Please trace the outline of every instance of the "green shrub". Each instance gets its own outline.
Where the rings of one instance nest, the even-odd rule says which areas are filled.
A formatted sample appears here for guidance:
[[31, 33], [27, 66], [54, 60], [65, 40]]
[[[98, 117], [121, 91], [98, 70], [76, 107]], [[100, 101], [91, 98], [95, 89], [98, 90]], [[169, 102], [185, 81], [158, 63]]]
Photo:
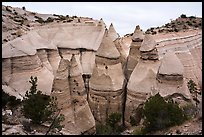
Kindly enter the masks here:
[[54, 21], [54, 19], [50, 17], [49, 16], [45, 22], [47, 23], [52, 22]]
[[187, 18], [185, 14], [183, 14], [179, 17], [183, 18]]
[[25, 6], [23, 6], [22, 9], [25, 10], [26, 10]]
[[71, 17], [73, 18], [73, 19], [78, 17], [76, 15]]
[[42, 24], [43, 23], [44, 23], [46, 22], [42, 19], [36, 19], [38, 20], [34, 20]]
[[197, 91], [197, 87], [195, 86], [197, 86], [195, 82], [194, 81], [190, 79], [187, 84], [188, 88], [191, 94], [192, 93], [193, 93]]
[[2, 90], [2, 108], [5, 108], [9, 100], [9, 95]]
[[175, 29], [174, 27], [174, 31], [177, 32], [180, 30], [176, 28]]
[[157, 32], [155, 31], [153, 31], [152, 34], [153, 35], [157, 34]]
[[130, 117], [130, 124], [133, 126], [135, 126], [139, 124], [143, 116], [143, 111], [142, 113], [143, 109], [143, 104], [140, 104], [134, 111], [133, 109], [132, 115]]
[[17, 106], [21, 104], [21, 100], [16, 98], [15, 96], [12, 96], [6, 93], [2, 90], [2, 108], [5, 108], [7, 106], [12, 109], [16, 108]]
[[66, 20], [66, 17], [62, 15], [59, 15], [58, 17], [60, 21]]
[[196, 114], [197, 108], [195, 107], [196, 106], [191, 103], [189, 103], [187, 104], [183, 106], [182, 105], [182, 109], [184, 113], [187, 118], [188, 119], [194, 118], [192, 117]]
[[10, 7], [6, 6], [6, 10], [9, 12], [12, 12], [12, 10], [8, 8]]
[[137, 124], [137, 123], [134, 117], [132, 116], [130, 116], [130, 123], [132, 126], [136, 126]]
[[192, 26], [192, 23], [189, 21], [185, 22], [190, 26]]
[[106, 123], [104, 124], [97, 124], [96, 127], [96, 134], [99, 135], [116, 135], [123, 131], [123, 128], [121, 124], [122, 116], [122, 114], [118, 113], [113, 113], [106, 119]]
[[46, 23], [45, 22], [42, 18], [35, 15], [34, 17], [38, 19], [34, 21], [36, 21], [42, 24], [42, 23]]
[[188, 17], [191, 19], [195, 19], [197, 17], [193, 16]]
[[101, 124], [96, 124], [96, 135], [110, 135], [112, 133], [112, 129], [109, 125]]
[[23, 106], [22, 111], [24, 115], [26, 118], [30, 118], [34, 124], [40, 124], [46, 121], [52, 121], [54, 118], [55, 112], [59, 111], [58, 107], [57, 109], [56, 98], [51, 97], [47, 95], [43, 94], [42, 93], [41, 91], [37, 90], [37, 77], [33, 78], [31, 75], [31, 80], [29, 81], [32, 85], [30, 89], [30, 91], [26, 91], [25, 97], [23, 100]]
[[185, 121], [186, 119], [186, 117], [183, 112], [182, 109], [179, 108], [178, 104], [171, 102], [167, 102], [161, 97], [159, 93], [154, 96], [150, 97], [145, 103], [143, 112], [145, 117], [145, 129], [148, 133], [149, 132], [166, 128], [171, 126], [178, 125]]
[[165, 30], [163, 29], [159, 29], [158, 32], [161, 33]]
[[144, 128], [142, 127], [141, 127], [134, 129], [134, 131], [132, 133], [132, 135], [145, 135], [146, 133]]
[[107, 124], [114, 128], [115, 128], [115, 127], [118, 123], [119, 122], [121, 121], [122, 115], [119, 113], [111, 113], [113, 114], [109, 115], [108, 119], [106, 120]]
[[201, 22], [197, 25], [200, 26], [202, 25]]
[[195, 28], [198, 28], [200, 26], [198, 25], [194, 25]]

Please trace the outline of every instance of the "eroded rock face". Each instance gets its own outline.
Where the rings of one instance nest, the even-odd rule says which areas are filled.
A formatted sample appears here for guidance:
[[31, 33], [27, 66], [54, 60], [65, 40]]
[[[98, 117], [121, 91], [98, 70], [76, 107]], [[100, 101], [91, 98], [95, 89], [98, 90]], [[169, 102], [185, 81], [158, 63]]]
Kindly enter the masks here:
[[137, 25], [133, 34], [132, 41], [130, 47], [130, 49], [127, 62], [126, 73], [126, 78], [129, 79], [132, 72], [137, 64], [139, 60], [141, 55], [140, 56], [140, 52], [139, 50], [143, 41], [144, 37], [143, 33], [140, 28], [139, 25]]
[[114, 42], [115, 45], [120, 54], [120, 58], [122, 65], [123, 71], [125, 68], [127, 56], [124, 48], [125, 46], [121, 39], [116, 39]]
[[[134, 115], [134, 111], [142, 104], [145, 102], [148, 97], [156, 94], [159, 92], [161, 96], [166, 98], [170, 97], [181, 105], [186, 104], [188, 101], [193, 103], [192, 96], [189, 91], [187, 86], [188, 78], [194, 76], [190, 74], [198, 75], [199, 72], [202, 72], [198, 69], [200, 64], [197, 58], [201, 58], [200, 54], [197, 50], [201, 47], [198, 41], [197, 44], [191, 44], [196, 38], [198, 34], [195, 33], [194, 36], [185, 33], [181, 34], [168, 36], [168, 39], [164, 36], [163, 40], [156, 39], [157, 42], [148, 42], [154, 44], [146, 47], [142, 47], [146, 45], [145, 38], [140, 49], [141, 50], [141, 58], [132, 73], [128, 82], [127, 89], [127, 96], [125, 112], [125, 119], [126, 121], [130, 120], [130, 116]], [[150, 52], [155, 50], [155, 51], [159, 51], [154, 55], [158, 54], [156, 58], [152, 60], [152, 56]], [[142, 54], [145, 51], [147, 54], [145, 60]], [[192, 50], [194, 55], [192, 57], [191, 55]], [[194, 66], [190, 69], [188, 66]], [[194, 72], [191, 72], [188, 70], [194, 70]], [[197, 57], [195, 57], [195, 53], [197, 53]]]
[[[31, 76], [38, 76], [38, 89], [49, 95], [56, 96], [58, 99], [58, 105], [62, 109], [61, 113], [65, 115], [65, 121], [62, 123], [66, 126], [63, 130], [64, 134], [95, 134], [95, 121], [87, 100], [87, 90], [85, 90], [84, 82], [81, 74], [87, 75], [91, 75], [95, 64], [95, 54], [102, 40], [105, 28], [102, 20], [97, 23], [90, 25], [87, 24], [80, 26], [70, 24], [49, 26], [43, 26], [42, 28], [31, 31], [28, 34], [6, 43], [1, 47], [5, 51], [2, 56], [3, 60], [3, 90], [21, 99], [25, 94], [25, 93], [30, 87], [29, 80]], [[73, 35], [70, 34], [74, 31]]]
[[90, 90], [88, 96], [89, 105], [90, 105], [92, 112], [97, 122], [105, 122], [107, 116], [114, 112], [122, 113], [122, 109], [124, 93], [123, 89], [124, 77], [122, 69], [121, 61], [119, 60], [120, 58], [120, 54], [114, 44], [110, 37], [106, 33], [104, 36], [103, 40], [96, 54], [96, 64], [92, 75], [90, 79], [89, 88]]
[[[61, 58], [67, 59], [71, 59], [72, 54], [75, 54], [76, 59], [79, 67], [82, 73], [91, 75], [93, 71], [93, 67], [95, 63], [95, 53], [99, 46], [103, 37], [104, 32], [105, 28], [102, 20], [100, 21], [95, 21], [94, 25], [89, 25], [81, 22], [81, 25], [68, 23], [62, 24], [51, 24], [43, 26], [37, 29], [37, 28], [30, 31], [26, 34], [13, 40], [7, 42], [2, 45], [3, 73], [3, 84], [9, 86], [14, 90], [18, 91], [20, 95], [24, 96], [26, 91], [30, 88], [29, 80], [31, 75], [39, 77], [39, 81], [38, 86], [41, 91], [47, 94], [51, 94], [51, 88], [52, 82], [57, 71], [59, 64]], [[88, 63], [87, 64], [87, 59], [90, 59]]]
[[47, 49], [39, 49], [38, 51], [37, 49], [37, 54], [44, 66], [51, 72], [53, 72], [52, 66], [51, 65], [48, 59], [48, 54], [46, 50]]
[[183, 66], [178, 58], [175, 54], [176, 53], [167, 53], [164, 57], [161, 62], [160, 69], [159, 67], [157, 78], [160, 80], [166, 80], [181, 81], [183, 80], [183, 76], [184, 70]]
[[[53, 84], [52, 83], [54, 77], [52, 73], [44, 66], [43, 65], [40, 59], [37, 55], [32, 55], [30, 56], [14, 57], [7, 59], [6, 59], [8, 64], [3, 67], [10, 66], [8, 70], [7, 71], [3, 71], [3, 76], [9, 74], [10, 77], [4, 76], [8, 78], [6, 79], [2, 79], [6, 81], [2, 82], [4, 83], [15, 91], [17, 91], [20, 95], [24, 96], [26, 91], [29, 89], [30, 85], [29, 80], [31, 75], [39, 77], [38, 78], [38, 82], [40, 83], [38, 86], [39, 90], [43, 91], [44, 93], [49, 95], [51, 92], [51, 88], [49, 87]], [[22, 83], [24, 83], [24, 86], [22, 86]], [[10, 62], [7, 61], [11, 60], [10, 61]], [[45, 78], [46, 80], [46, 81], [44, 80]]]
[[93, 134], [95, 131], [95, 121], [90, 109], [88, 103], [86, 99], [87, 94], [85, 92], [84, 83], [82, 78], [82, 74], [79, 68], [75, 58], [73, 54], [70, 63], [68, 60], [62, 59], [61, 58], [60, 64], [58, 68], [56, 76], [53, 83], [52, 94], [52, 96], [56, 96], [57, 98], [58, 104], [61, 109], [61, 113], [65, 115], [65, 120], [61, 123], [65, 125], [65, 126], [63, 130], [64, 133], [69, 134], [81, 134], [85, 132], [89, 134]]
[[[3, 41], [2, 50], [2, 89], [8, 93], [22, 99], [26, 91], [31, 87], [29, 82], [30, 76], [38, 76], [38, 89], [47, 94], [58, 97], [58, 106], [62, 109], [61, 113], [65, 115], [63, 134], [93, 134], [95, 131], [95, 121], [105, 123], [107, 116], [114, 112], [124, 113], [125, 121], [130, 121], [130, 116], [135, 116], [135, 112], [146, 100], [150, 96], [154, 95], [159, 92], [162, 97], [172, 97], [179, 102], [193, 100], [188, 90], [187, 83], [189, 79], [193, 79], [196, 83], [202, 83], [202, 33], [198, 30], [183, 32], [153, 35], [148, 34], [144, 36], [139, 26], [136, 26], [134, 33], [128, 43], [131, 41], [130, 52], [129, 48], [124, 50], [123, 39], [122, 41], [111, 23], [109, 30], [105, 30], [105, 24], [102, 19], [99, 21], [81, 18], [79, 23], [76, 19], [69, 23], [56, 22], [48, 25], [36, 27], [36, 28], [19, 37], [15, 36]], [[6, 24], [4, 20], [3, 28], [3, 32], [7, 31]], [[125, 90], [126, 80], [128, 80], [127, 87], [127, 98]], [[127, 56], [129, 50], [128, 60], [126, 60]], [[13, 29], [18, 27], [14, 25]], [[31, 16], [32, 20], [36, 19]], [[126, 105], [124, 103], [126, 97]], [[6, 15], [3, 19], [6, 20]]]
[[144, 59], [157, 60], [158, 58], [158, 52], [156, 48], [156, 42], [151, 34], [146, 34], [140, 48], [139, 49], [141, 53], [141, 58]]
[[156, 38], [157, 43], [158, 43], [156, 47], [158, 50], [160, 60], [161, 59], [164, 57], [167, 52], [169, 53], [174, 52], [183, 65], [184, 71], [183, 75], [186, 80], [190, 80], [191, 79], [196, 83], [198, 84], [198, 89], [200, 86], [200, 84], [199, 84], [202, 80], [201, 75], [202, 77], [202, 69], [201, 65], [202, 59], [202, 55], [201, 51], [202, 47], [202, 34], [200, 30], [193, 30], [185, 32], [181, 32], [176, 35], [171, 34], [161, 35], [164, 37]]
[[133, 116], [134, 111], [136, 110], [139, 105], [144, 103], [149, 96], [151, 95], [151, 91], [155, 89], [156, 87], [156, 77], [157, 71], [159, 67], [160, 63], [159, 61], [155, 62], [151, 60], [146, 60], [140, 59], [138, 63], [132, 73], [128, 82], [127, 87], [127, 95], [125, 113], [125, 119], [126, 121], [130, 121], [130, 116]]
[[114, 27], [112, 23], [111, 23], [108, 30], [108, 33], [112, 40], [115, 41], [118, 37], [119, 39], [119, 36]]
[[133, 42], [142, 42], [144, 38], [144, 35], [142, 30], [141, 30], [139, 25], [137, 25], [133, 34], [132, 39]]
[[9, 58], [4, 58], [6, 59], [2, 59], [2, 67], [3, 65], [2, 70], [2, 84], [6, 85], [7, 84], [8, 84], [11, 77], [11, 70], [12, 72], [11, 63], [11, 59]]

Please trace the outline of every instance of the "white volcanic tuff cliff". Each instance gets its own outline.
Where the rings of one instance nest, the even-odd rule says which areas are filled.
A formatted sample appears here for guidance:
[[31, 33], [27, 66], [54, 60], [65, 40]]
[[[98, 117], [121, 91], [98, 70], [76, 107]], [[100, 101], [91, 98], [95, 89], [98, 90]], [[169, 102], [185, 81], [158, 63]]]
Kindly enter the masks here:
[[[3, 71], [3, 84], [6, 84], [23, 95], [25, 94], [26, 90], [28, 90], [30, 86], [28, 83], [31, 75], [39, 77], [39, 89], [48, 94], [50, 94], [51, 90], [50, 86], [56, 73], [60, 60], [61, 53], [65, 59], [67, 55], [66, 52], [73, 49], [77, 51], [78, 55], [77, 60], [82, 72], [84, 67], [84, 72], [91, 74], [93, 70], [94, 62], [90, 62], [87, 65], [82, 58], [82, 56], [86, 56], [86, 58], [91, 58], [93, 57], [101, 42], [105, 28], [103, 23], [101, 26], [94, 26], [75, 24], [69, 24], [67, 23], [63, 24], [57, 24], [51, 26], [47, 25], [31, 31], [27, 34], [6, 43], [2, 45]], [[88, 49], [91, 51], [87, 52], [79, 53], [80, 49]], [[16, 75], [19, 76], [19, 81], [16, 81]], [[71, 34], [75, 35], [73, 40], [73, 38]], [[71, 51], [70, 58], [73, 53]], [[64, 50], [60, 49], [62, 46]], [[80, 67], [82, 63], [83, 67]], [[64, 37], [67, 35], [69, 37]], [[48, 74], [45, 76], [46, 72]], [[27, 73], [23, 74], [27, 71]]]
[[65, 126], [62, 131], [66, 134], [73, 134], [75, 135], [87, 132], [91, 134], [95, 132], [95, 121], [90, 109], [88, 103], [86, 99], [86, 95], [83, 81], [81, 72], [80, 71], [78, 65], [74, 56], [72, 56], [70, 63], [68, 60], [62, 59], [61, 60], [57, 71], [56, 76], [53, 82], [52, 90], [52, 94], [50, 95], [57, 97], [58, 104], [61, 109], [61, 113], [65, 115], [65, 120], [61, 123], [65, 125]]
[[141, 46], [142, 42], [144, 38], [143, 32], [141, 30], [139, 26], [140, 25], [137, 25], [133, 34], [132, 41], [130, 47], [127, 63], [126, 72], [126, 78], [129, 79], [131, 74], [138, 62], [140, 57], [140, 53], [139, 49]]
[[[80, 48], [88, 49], [96, 51], [98, 48], [101, 42], [104, 32], [105, 31], [104, 26], [90, 26], [84, 25], [64, 24], [57, 24], [59, 25], [54, 24], [56, 25], [44, 26], [40, 27], [40, 29], [36, 29], [29, 32], [28, 34], [7, 43], [5, 44], [10, 44], [14, 47], [17, 48], [23, 52], [25, 52], [24, 56], [25, 55], [29, 54], [30, 55], [34, 55], [36, 51], [34, 50], [37, 49], [57, 49], [58, 47], [63, 48], [77, 49]], [[6, 58], [11, 57], [11, 55], [15, 56], [19, 56], [11, 52], [7, 49], [3, 50], [4, 51], [1, 57]], [[24, 54], [19, 55], [20, 56]]]
[[83, 95], [87, 94], [85, 92], [84, 82], [82, 77], [82, 73], [80, 69], [79, 70], [79, 66], [74, 55], [73, 55], [71, 59], [71, 64], [69, 72], [70, 71], [69, 77], [70, 75], [70, 79], [71, 91], [74, 96], [75, 93], [78, 97], [78, 95]]
[[[57, 47], [66, 48], [76, 49], [79, 48], [84, 48], [92, 50], [97, 50], [100, 44], [105, 28], [104, 23], [101, 23], [101, 21], [93, 21], [94, 23], [94, 25], [89, 25], [82, 23], [65, 23], [51, 24], [44, 26], [41, 27], [37, 30], [38, 32], [41, 36], [42, 37], [48, 40], [53, 42]], [[67, 43], [65, 42], [70, 41]], [[100, 26], [99, 24], [100, 22]]]
[[85, 51], [83, 52], [82, 52], [80, 57], [81, 61], [82, 71], [83, 69], [83, 74], [89, 74], [89, 75], [93, 73], [93, 71], [95, 64], [95, 56], [96, 52], [92, 51]]
[[107, 29], [103, 37], [103, 39], [97, 51], [96, 55], [100, 57], [110, 58], [117, 59], [120, 57], [120, 53], [119, 52], [116, 48], [114, 43], [113, 42], [113, 41], [108, 34], [108, 33]]
[[156, 47], [156, 43], [157, 44], [155, 40], [151, 34], [146, 34], [140, 48], [139, 48], [142, 60], [143, 59], [157, 60], [158, 58], [158, 52]]
[[[186, 36], [184, 32], [184, 36], [180, 35], [179, 38], [174, 35], [163, 40], [166, 44], [161, 45], [162, 41], [160, 37], [160, 44], [156, 46], [155, 42], [149, 42], [153, 44], [146, 47], [154, 47], [150, 49], [155, 49], [159, 48], [156, 56], [158, 56], [157, 60], [152, 60], [148, 57], [148, 53], [146, 59], [141, 58], [138, 63], [131, 75], [127, 87], [127, 94], [126, 109], [125, 114], [127, 122], [128, 121], [133, 112], [134, 108], [136, 109], [138, 105], [144, 103], [146, 99], [150, 95], [154, 95], [159, 92], [163, 97], [174, 96], [174, 95], [182, 97], [183, 101], [188, 101], [193, 100], [187, 87], [187, 83], [190, 77], [194, 77], [198, 75], [201, 71], [198, 66], [199, 66], [201, 60], [197, 61], [202, 58], [200, 52], [198, 52], [198, 49], [201, 49], [200, 45], [195, 43], [191, 46], [189, 46], [191, 42], [186, 40], [189, 34]], [[178, 43], [180, 44], [180, 48], [177, 48], [177, 50], [168, 50], [163, 54], [161, 54], [161, 51], [166, 51], [162, 49], [170, 48], [174, 49], [175, 48], [173, 43]], [[189, 54], [189, 50], [194, 51], [194, 55], [195, 59]], [[187, 47], [187, 50], [183, 50], [182, 46], [183, 47]], [[197, 57], [195, 57], [195, 53], [197, 50]], [[192, 39], [196, 39], [196, 38], [198, 34]], [[194, 31], [195, 34], [198, 31]], [[153, 56], [150, 53], [149, 56]], [[182, 40], [182, 43], [179, 43]], [[198, 83], [198, 81], [195, 82]], [[168, 42], [169, 39], [169, 44]]]
[[123, 70], [125, 71], [125, 69], [126, 61], [127, 57], [125, 49], [124, 50], [125, 45], [121, 39], [116, 39], [114, 42], [115, 46], [119, 52], [120, 54], [120, 58], [122, 65]]
[[108, 34], [111, 38], [114, 42], [118, 37], [119, 39], [119, 36], [114, 27], [112, 23], [111, 23], [108, 30]]
[[[110, 25], [109, 29], [105, 34], [105, 24], [102, 19], [98, 21], [75, 18], [71, 23], [49, 23], [49, 25], [41, 26], [14, 40], [7, 42], [4, 39], [2, 58], [2, 78], [3, 82], [2, 89], [22, 99], [26, 91], [30, 86], [29, 80], [31, 75], [38, 77], [38, 88], [48, 95], [52, 91], [52, 95], [58, 96], [58, 102], [66, 119], [64, 120], [65, 128], [64, 133], [69, 134], [79, 134], [87, 132], [92, 133], [95, 131], [95, 121], [104, 122], [108, 115], [114, 112], [123, 113], [124, 89], [124, 72], [122, 69], [125, 63], [125, 58], [123, 50], [123, 40], [117, 38], [119, 37], [112, 24]], [[201, 73], [202, 71], [202, 35], [201, 31], [195, 30], [183, 32], [153, 35], [146, 35], [145, 39], [139, 27], [137, 25], [130, 42], [132, 42], [126, 71], [131, 71], [128, 77], [129, 81], [127, 85], [127, 99], [125, 109], [125, 120], [129, 121], [132, 112], [139, 104], [144, 103], [147, 97], [158, 92], [164, 97], [176, 95], [181, 96], [187, 100], [191, 98], [186, 84], [189, 79], [193, 79], [196, 83], [202, 83]], [[90, 90], [85, 90], [82, 78], [82, 73], [86, 77], [91, 77], [89, 86], [86, 78], [86, 85]], [[3, 31], [7, 31], [5, 20], [6, 16], [3, 16]], [[48, 16], [46, 15], [40, 15], [45, 20]], [[15, 24], [12, 29], [17, 29]], [[36, 19], [31, 16], [31, 20]], [[125, 39], [128, 43], [130, 39]], [[88, 97], [89, 105], [86, 99]], [[79, 19], [81, 23], [77, 21]]]
[[158, 85], [158, 89], [161, 95], [164, 96], [173, 95], [174, 93], [181, 94], [186, 98], [189, 99], [191, 99], [191, 97], [190, 93], [187, 88], [186, 80], [184, 77], [184, 68], [181, 62], [175, 53], [166, 53], [166, 54], [162, 60], [161, 59], [161, 63], [157, 73], [157, 80], [159, 81]]
[[[39, 84], [39, 89], [49, 94], [51, 90], [50, 88], [53, 78], [53, 74], [44, 67], [39, 57], [37, 56], [36, 51], [33, 47], [29, 48], [28, 45], [30, 45], [30, 41], [23, 41], [22, 39], [18, 38], [14, 40], [12, 41], [14, 42], [8, 42], [2, 46], [3, 53], [2, 55], [3, 69], [2, 73], [3, 77], [3, 83], [6, 82], [5, 84], [10, 87], [19, 92], [19, 94], [24, 95], [27, 89], [28, 90], [30, 86], [29, 81], [31, 75], [34, 75], [39, 77], [39, 82], [41, 82], [41, 84]], [[45, 77], [43, 77], [47, 79], [46, 83], [41, 76], [47, 74], [45, 73], [50, 74]], [[8, 70], [4, 70], [8, 68]], [[24, 86], [21, 85], [23, 84]]]
[[101, 122], [105, 122], [107, 116], [114, 112], [117, 112], [122, 113], [122, 109], [124, 94], [123, 88], [124, 76], [122, 69], [121, 61], [120, 58], [120, 54], [109, 36], [106, 32], [103, 38], [103, 40], [96, 54], [96, 64], [89, 82], [90, 92], [89, 90], [88, 98], [89, 104], [96, 121]]
[[156, 41], [154, 40], [152, 35], [150, 34], [146, 34], [143, 41], [141, 46], [140, 49], [141, 52], [146, 52], [150, 51], [154, 49], [156, 45]]
[[202, 60], [202, 52], [201, 54], [202, 48], [202, 35], [201, 31], [197, 30], [193, 30], [185, 32], [181, 32], [177, 34], [171, 35], [173, 34], [167, 34], [167, 36], [163, 35], [163, 40], [161, 37], [159, 38], [156, 37], [156, 41], [158, 41], [158, 45], [156, 46], [158, 50], [159, 58], [162, 59], [166, 52], [175, 52], [177, 56], [180, 60], [182, 64], [184, 67], [184, 77], [189, 80], [191, 79], [201, 86], [202, 80], [202, 66], [201, 68]]
[[164, 75], [179, 75], [183, 76], [183, 72], [184, 70], [183, 66], [178, 58], [175, 54], [176, 53], [166, 53], [166, 54], [162, 60], [160, 67], [158, 71], [159, 74]]
[[48, 59], [48, 54], [46, 50], [47, 49], [39, 49], [38, 51], [37, 49], [37, 54], [44, 66], [51, 72], [53, 72], [52, 66], [51, 65]]
[[132, 37], [132, 41], [136, 42], [141, 41], [144, 39], [144, 35], [142, 30], [141, 30], [139, 25], [137, 25], [134, 32]]
[[154, 40], [155, 39], [157, 43], [156, 47], [158, 51], [159, 57], [160, 58], [162, 58], [165, 53], [168, 52], [177, 52], [175, 53], [187, 52], [191, 49], [194, 49], [196, 47], [201, 47], [202, 39], [202, 35], [201, 31], [197, 30], [190, 30], [192, 31], [183, 32], [179, 32], [175, 34], [171, 34], [161, 35], [160, 37], [156, 36], [154, 36]]

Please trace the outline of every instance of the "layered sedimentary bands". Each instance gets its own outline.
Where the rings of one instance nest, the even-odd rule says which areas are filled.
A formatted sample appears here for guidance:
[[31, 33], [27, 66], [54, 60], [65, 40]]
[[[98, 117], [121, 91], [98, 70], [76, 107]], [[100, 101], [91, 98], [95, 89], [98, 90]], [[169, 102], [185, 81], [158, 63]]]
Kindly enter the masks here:
[[202, 38], [201, 31], [197, 30], [192, 30], [188, 32], [182, 32], [174, 34], [165, 34], [152, 36], [146, 35], [142, 44], [140, 48], [140, 54], [141, 58], [139, 60], [132, 73], [128, 82], [127, 89], [127, 96], [125, 112], [125, 116], [127, 121], [128, 121], [130, 114], [134, 112], [134, 108], [137, 108], [140, 104], [144, 103], [149, 96], [154, 95], [159, 92], [163, 97], [174, 96], [179, 97], [174, 99], [179, 102], [183, 102], [180, 100], [191, 101], [193, 100], [187, 87], [187, 83], [191, 78], [198, 84], [202, 81], [201, 77], [202, 67], [198, 67], [202, 64], [202, 55], [201, 51], [202, 47]]
[[96, 54], [95, 65], [95, 69], [94, 67], [93, 73], [90, 79], [89, 94], [88, 93], [89, 98], [88, 99], [92, 112], [98, 122], [105, 122], [106, 119], [108, 115], [114, 112], [117, 112], [122, 113], [122, 109], [124, 93], [123, 89], [124, 75], [122, 70], [122, 66], [120, 58], [120, 54], [111, 38], [106, 31], [106, 33], [104, 34], [102, 42]]
[[187, 83], [191, 78], [201, 89], [202, 77], [201, 79], [202, 67], [202, 30], [197, 29], [180, 32], [164, 33], [154, 35], [148, 34], [144, 34], [138, 25], [133, 34], [129, 52], [127, 56], [126, 45], [119, 36], [111, 23], [108, 31], [103, 20], [90, 20], [86, 21], [82, 20], [76, 23], [72, 22], [60, 23], [44, 25], [29, 31], [24, 35], [3, 43], [2, 48], [2, 89], [10, 94], [22, 99], [26, 91], [30, 89], [29, 76], [38, 76], [38, 88], [44, 93], [57, 97], [58, 105], [62, 109], [61, 113], [65, 115], [63, 132], [66, 134], [95, 134], [95, 127], [97, 122], [104, 123], [107, 117], [114, 112], [122, 113], [125, 121], [129, 122], [130, 118], [138, 107], [145, 102], [148, 97], [154, 95], [159, 92], [163, 97], [173, 96], [179, 102], [192, 101], [191, 95], [187, 87]]
[[29, 32], [29, 33], [6, 43], [2, 47], [3, 69], [2, 74], [3, 86], [3, 90], [22, 99], [26, 92], [30, 86], [29, 82], [30, 76], [38, 76], [38, 88], [45, 94], [56, 96], [60, 107], [62, 109], [61, 113], [65, 115], [65, 120], [63, 124], [65, 125], [63, 132], [66, 134], [91, 134], [95, 133], [95, 121], [87, 100], [88, 92], [85, 88], [85, 84], [82, 75], [84, 76], [91, 75], [93, 71], [95, 63], [95, 54], [101, 43], [105, 30], [105, 25], [102, 20], [93, 22], [95, 24], [88, 25], [84, 23], [74, 24], [70, 23], [44, 26]]

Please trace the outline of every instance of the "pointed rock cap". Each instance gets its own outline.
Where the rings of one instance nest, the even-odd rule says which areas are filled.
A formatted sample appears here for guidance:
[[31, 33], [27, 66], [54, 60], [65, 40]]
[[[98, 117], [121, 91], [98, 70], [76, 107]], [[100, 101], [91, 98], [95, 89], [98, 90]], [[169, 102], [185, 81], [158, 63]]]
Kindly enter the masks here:
[[58, 79], [66, 79], [68, 76], [68, 71], [69, 67], [68, 69], [69, 61], [62, 58], [61, 59], [57, 70], [56, 77]]
[[114, 42], [112, 40], [108, 34], [107, 35], [107, 30], [106, 30], [101, 43], [98, 50], [97, 51], [96, 55], [99, 56], [107, 58], [118, 58], [120, 57], [120, 53], [119, 52], [115, 46]]
[[71, 78], [73, 76], [78, 76], [82, 74], [81, 69], [80, 71], [79, 65], [76, 60], [74, 53], [71, 58], [70, 65], [70, 74]]
[[156, 45], [156, 42], [151, 34], [146, 34], [143, 41], [139, 50], [143, 52], [145, 52], [150, 51], [154, 49]]
[[109, 28], [108, 32], [113, 41], [119, 37], [112, 23], [111, 23], [109, 27]]
[[139, 25], [137, 25], [133, 34], [132, 40], [135, 41], [140, 41], [144, 39], [144, 35], [142, 31], [143, 30], [141, 30]]
[[159, 74], [172, 75], [183, 75], [184, 70], [183, 66], [181, 62], [178, 58], [176, 54], [173, 52], [169, 53], [166, 53], [166, 54], [162, 60], [162, 62], [158, 72]]
[[101, 18], [99, 22], [98, 21], [98, 26], [102, 26], [105, 25], [105, 24], [102, 18]]

